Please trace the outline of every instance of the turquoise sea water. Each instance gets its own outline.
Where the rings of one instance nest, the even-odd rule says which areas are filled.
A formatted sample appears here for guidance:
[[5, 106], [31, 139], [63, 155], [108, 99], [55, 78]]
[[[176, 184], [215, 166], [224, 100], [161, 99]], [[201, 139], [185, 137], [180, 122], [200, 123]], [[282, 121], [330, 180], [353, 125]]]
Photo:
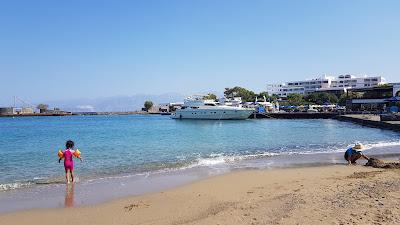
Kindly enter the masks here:
[[398, 133], [364, 127], [334, 120], [264, 120], [218, 121], [174, 120], [166, 116], [89, 116], [0, 118], [0, 191], [5, 191], [38, 185], [64, 182], [64, 173], [63, 164], [58, 164], [57, 150], [63, 148], [66, 140], [72, 139], [81, 151], [84, 158], [84, 163], [75, 160], [75, 166], [80, 182], [117, 176], [149, 173], [198, 167], [207, 167], [219, 164], [232, 164], [251, 159], [260, 159], [266, 163], [277, 155], [306, 154], [343, 151], [356, 142], [361, 142], [368, 148], [379, 149], [380, 147], [400, 145]]

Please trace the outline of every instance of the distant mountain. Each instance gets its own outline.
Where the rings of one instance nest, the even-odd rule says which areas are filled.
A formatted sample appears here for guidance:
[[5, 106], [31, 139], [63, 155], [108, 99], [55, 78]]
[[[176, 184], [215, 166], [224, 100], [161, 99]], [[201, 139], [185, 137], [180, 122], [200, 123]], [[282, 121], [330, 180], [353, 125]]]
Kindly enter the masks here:
[[140, 110], [143, 106], [144, 102], [148, 100], [152, 101], [155, 104], [167, 103], [172, 102], [182, 102], [186, 96], [178, 93], [165, 93], [167, 94], [155, 95], [147, 95], [141, 94], [130, 96], [121, 96], [105, 97], [93, 99], [81, 99], [67, 100], [51, 101], [47, 102], [51, 108], [56, 107], [66, 111], [77, 112], [122, 112]]

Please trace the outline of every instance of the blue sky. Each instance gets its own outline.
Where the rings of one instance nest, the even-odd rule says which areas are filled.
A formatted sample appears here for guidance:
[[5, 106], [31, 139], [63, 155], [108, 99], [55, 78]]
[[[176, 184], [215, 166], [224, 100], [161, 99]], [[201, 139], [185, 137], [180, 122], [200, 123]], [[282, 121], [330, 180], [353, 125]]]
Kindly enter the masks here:
[[257, 91], [263, 91], [267, 83], [311, 78], [320, 74], [359, 74], [382, 75], [390, 81], [400, 81], [400, 28], [400, 1], [370, 1], [366, 0], [340, 1], [247, 1], [223, 0], [173, 1], [168, 0], [152, 1], [17, 1], [0, 1], [0, 104], [10, 103], [13, 94], [32, 102], [38, 101], [140, 94], [158, 94], [172, 92], [187, 94], [212, 90], [221, 91], [226, 87], [238, 85]]

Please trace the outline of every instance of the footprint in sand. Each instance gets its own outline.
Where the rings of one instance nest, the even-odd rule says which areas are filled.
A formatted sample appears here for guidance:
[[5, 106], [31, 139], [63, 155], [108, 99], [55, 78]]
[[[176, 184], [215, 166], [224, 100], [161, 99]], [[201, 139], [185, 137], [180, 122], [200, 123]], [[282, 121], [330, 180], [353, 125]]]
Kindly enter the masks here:
[[131, 211], [135, 208], [143, 207], [147, 207], [146, 208], [150, 206], [149, 204], [146, 204], [142, 202], [140, 202], [136, 204], [131, 204], [127, 206], [124, 207], [124, 208], [127, 212]]

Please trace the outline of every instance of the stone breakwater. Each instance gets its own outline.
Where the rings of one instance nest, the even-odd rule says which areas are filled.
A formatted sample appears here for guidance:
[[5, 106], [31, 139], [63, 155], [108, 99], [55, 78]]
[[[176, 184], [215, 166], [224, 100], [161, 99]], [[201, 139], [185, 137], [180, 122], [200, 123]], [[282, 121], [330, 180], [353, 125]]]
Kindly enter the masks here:
[[358, 124], [365, 126], [384, 129], [391, 130], [398, 132], [400, 132], [400, 121], [381, 121], [379, 116], [377, 115], [363, 115], [358, 114], [356, 115], [341, 115], [334, 117], [336, 119], [342, 121], [350, 122]]
[[400, 133], [400, 121], [381, 121], [380, 116], [371, 114], [353, 114], [341, 115], [337, 113], [255, 113], [248, 118], [255, 119], [335, 119], [341, 121], [350, 122], [364, 126], [377, 128], [395, 131]]

